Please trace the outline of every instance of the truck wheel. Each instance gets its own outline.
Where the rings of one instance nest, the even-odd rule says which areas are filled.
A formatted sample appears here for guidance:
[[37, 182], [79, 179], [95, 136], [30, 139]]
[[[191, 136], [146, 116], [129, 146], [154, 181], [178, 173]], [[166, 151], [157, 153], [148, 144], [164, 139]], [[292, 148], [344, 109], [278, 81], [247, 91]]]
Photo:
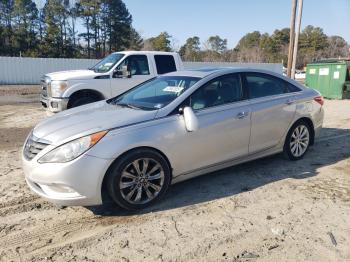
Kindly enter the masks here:
[[84, 96], [82, 97], [77, 97], [70, 99], [69, 103], [68, 104], [68, 109], [87, 104], [99, 101], [99, 99], [97, 97], [93, 96]]

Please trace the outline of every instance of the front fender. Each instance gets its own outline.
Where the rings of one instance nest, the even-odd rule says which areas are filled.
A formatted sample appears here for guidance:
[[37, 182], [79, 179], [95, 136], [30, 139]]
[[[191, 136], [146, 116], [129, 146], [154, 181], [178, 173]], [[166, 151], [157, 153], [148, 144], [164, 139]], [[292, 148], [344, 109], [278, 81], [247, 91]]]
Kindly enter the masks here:
[[177, 174], [178, 161], [177, 152], [174, 152], [172, 144], [176, 142], [176, 136], [182, 132], [187, 132], [183, 122], [169, 118], [165, 118], [163, 119], [152, 120], [146, 122], [125, 127], [118, 128], [109, 131], [107, 135], [86, 153], [92, 156], [113, 160], [117, 158], [121, 155], [130, 150], [141, 147], [148, 147], [153, 148], [163, 153], [167, 158], [173, 169], [173, 175]]
[[[78, 82], [74, 81], [68, 81], [69, 86], [62, 95], [63, 98], [67, 98], [69, 97], [76, 92], [82, 90], [92, 90], [101, 94], [105, 99], [110, 98], [111, 94], [109, 79], [92, 79], [93, 80], [85, 81], [83, 80]], [[106, 83], [102, 83], [103, 80], [107, 80], [108, 81], [103, 81]]]

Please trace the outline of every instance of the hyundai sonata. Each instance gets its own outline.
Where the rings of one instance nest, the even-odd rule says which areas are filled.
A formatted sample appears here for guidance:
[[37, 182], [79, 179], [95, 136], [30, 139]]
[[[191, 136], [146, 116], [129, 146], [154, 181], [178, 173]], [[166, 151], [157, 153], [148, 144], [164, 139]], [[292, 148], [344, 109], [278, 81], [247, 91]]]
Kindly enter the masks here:
[[143, 208], [152, 204], [163, 196], [171, 184], [236, 164], [282, 152], [291, 160], [301, 159], [313, 143], [321, 128], [323, 120], [323, 99], [317, 91], [305, 87], [290, 79], [278, 74], [261, 70], [232, 69], [219, 69], [175, 72], [154, 78], [137, 86], [123, 94], [114, 98], [79, 107], [60, 113], [41, 122], [31, 132], [25, 142], [23, 150], [23, 167], [27, 183], [33, 191], [52, 202], [61, 205], [98, 205], [102, 203], [102, 193], [106, 192], [117, 204], [126, 209], [136, 209]]

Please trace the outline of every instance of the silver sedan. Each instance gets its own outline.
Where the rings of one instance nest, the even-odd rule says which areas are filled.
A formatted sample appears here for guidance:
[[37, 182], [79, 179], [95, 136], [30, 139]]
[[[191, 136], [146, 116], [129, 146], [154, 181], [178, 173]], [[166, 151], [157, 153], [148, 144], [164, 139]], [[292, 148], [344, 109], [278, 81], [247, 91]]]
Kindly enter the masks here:
[[23, 150], [23, 167], [27, 183], [33, 191], [52, 202], [61, 205], [98, 205], [103, 203], [102, 196], [104, 192], [120, 206], [127, 209], [138, 209], [151, 205], [163, 196], [170, 185], [190, 178], [240, 163], [282, 152], [289, 160], [300, 160], [314, 142], [322, 126], [323, 118], [323, 99], [317, 91], [305, 87], [290, 79], [277, 74], [261, 70], [245, 69], [208, 69], [204, 70], [176, 72], [157, 77], [137, 86], [118, 97], [65, 111], [47, 119], [37, 125], [27, 137]]

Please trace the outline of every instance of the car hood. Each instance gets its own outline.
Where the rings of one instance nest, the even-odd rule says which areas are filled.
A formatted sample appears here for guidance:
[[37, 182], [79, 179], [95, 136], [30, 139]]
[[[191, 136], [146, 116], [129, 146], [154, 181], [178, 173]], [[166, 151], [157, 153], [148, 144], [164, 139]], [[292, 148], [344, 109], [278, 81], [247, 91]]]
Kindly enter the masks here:
[[69, 140], [101, 131], [133, 124], [153, 119], [158, 111], [147, 111], [118, 106], [109, 104], [104, 101], [100, 101], [95, 103], [90, 104], [67, 110], [50, 117], [40, 123], [34, 128], [33, 133], [34, 136], [40, 139], [46, 140], [53, 144], [57, 145]]
[[95, 72], [92, 70], [71, 70], [67, 71], [62, 71], [50, 73], [45, 75], [45, 76], [50, 78], [52, 80], [77, 80], [92, 79], [96, 77], [97, 76], [103, 75], [106, 73], [99, 73]]

